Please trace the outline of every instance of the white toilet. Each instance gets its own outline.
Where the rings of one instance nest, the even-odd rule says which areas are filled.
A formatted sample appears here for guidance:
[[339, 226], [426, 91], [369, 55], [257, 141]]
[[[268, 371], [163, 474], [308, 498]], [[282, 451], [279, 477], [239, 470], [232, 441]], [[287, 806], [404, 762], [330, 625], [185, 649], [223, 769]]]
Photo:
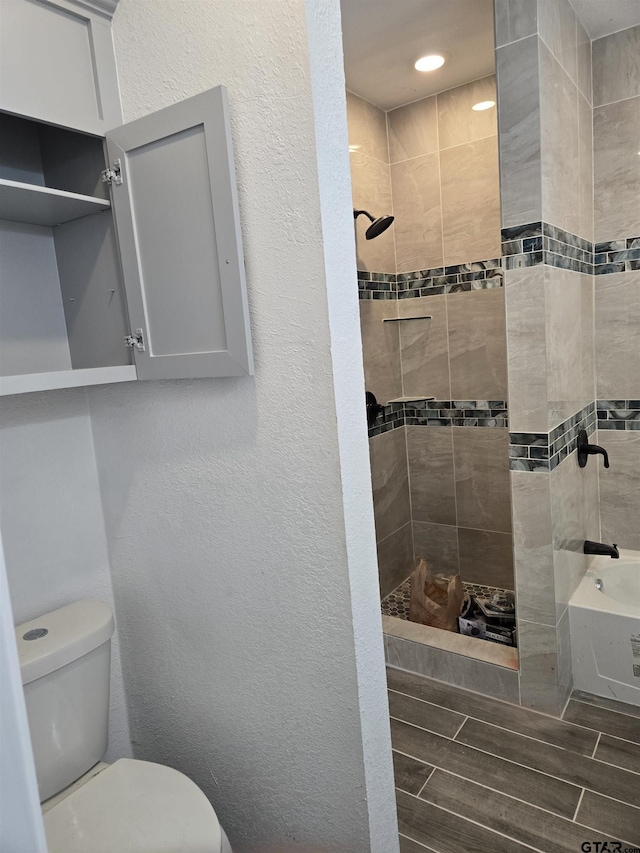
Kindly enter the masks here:
[[209, 801], [195, 783], [176, 770], [146, 761], [121, 759], [110, 765], [100, 762], [107, 748], [111, 637], [115, 628], [111, 611], [97, 599], [79, 601], [15, 628], [24, 690], [49, 853], [223, 853], [231, 853], [231, 847]]

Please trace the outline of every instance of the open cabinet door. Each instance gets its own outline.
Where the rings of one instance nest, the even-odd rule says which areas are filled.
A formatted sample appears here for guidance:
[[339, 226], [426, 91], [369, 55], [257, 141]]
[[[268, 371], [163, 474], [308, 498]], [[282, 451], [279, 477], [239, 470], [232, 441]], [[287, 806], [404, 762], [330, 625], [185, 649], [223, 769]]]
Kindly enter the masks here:
[[251, 375], [253, 368], [245, 278], [226, 88], [218, 87], [108, 132], [106, 137], [112, 187], [112, 202], [119, 243], [138, 379], [162, 379]]

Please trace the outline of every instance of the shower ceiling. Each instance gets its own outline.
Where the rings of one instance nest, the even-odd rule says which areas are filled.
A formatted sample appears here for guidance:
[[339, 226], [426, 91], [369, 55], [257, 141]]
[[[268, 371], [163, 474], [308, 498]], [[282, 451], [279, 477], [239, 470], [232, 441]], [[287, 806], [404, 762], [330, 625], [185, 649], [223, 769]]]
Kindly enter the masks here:
[[[494, 73], [493, 0], [341, 0], [346, 82], [349, 90], [386, 110], [426, 97], [433, 94]], [[414, 69], [416, 59], [430, 53], [445, 54], [447, 62], [435, 72], [421, 73]]]
[[571, 0], [574, 9], [592, 39], [596, 39], [632, 26], [640, 25], [640, 0]]

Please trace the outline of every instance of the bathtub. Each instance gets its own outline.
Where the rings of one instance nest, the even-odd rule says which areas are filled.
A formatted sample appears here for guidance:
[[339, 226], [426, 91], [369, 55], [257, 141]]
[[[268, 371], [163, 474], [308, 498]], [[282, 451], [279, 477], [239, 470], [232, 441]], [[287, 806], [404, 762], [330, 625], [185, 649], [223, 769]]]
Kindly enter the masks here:
[[608, 557], [595, 556], [590, 563], [588, 571], [569, 602], [573, 679], [575, 689], [640, 706], [640, 552], [620, 550], [620, 559], [614, 561]]

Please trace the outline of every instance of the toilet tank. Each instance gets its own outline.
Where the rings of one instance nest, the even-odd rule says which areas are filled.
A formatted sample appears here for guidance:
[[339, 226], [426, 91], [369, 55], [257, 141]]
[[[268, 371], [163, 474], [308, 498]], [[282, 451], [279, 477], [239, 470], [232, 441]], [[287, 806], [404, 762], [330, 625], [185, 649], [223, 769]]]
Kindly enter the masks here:
[[28, 718], [41, 802], [58, 793], [85, 773], [101, 759], [107, 749], [110, 672], [110, 650], [114, 621], [110, 609], [97, 599], [86, 599], [61, 608], [16, 627], [16, 636]]

